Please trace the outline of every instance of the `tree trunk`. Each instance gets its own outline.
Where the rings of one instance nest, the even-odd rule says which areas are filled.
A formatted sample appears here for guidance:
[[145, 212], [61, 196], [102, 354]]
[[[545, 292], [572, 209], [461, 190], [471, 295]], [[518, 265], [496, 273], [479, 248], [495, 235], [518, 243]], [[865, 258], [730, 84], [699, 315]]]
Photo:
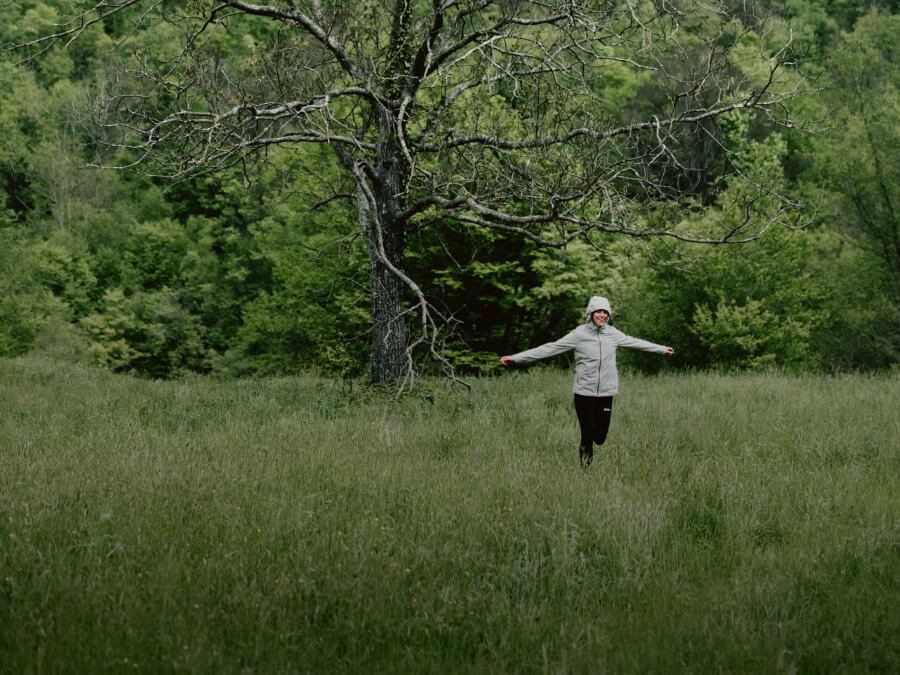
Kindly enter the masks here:
[[[372, 323], [370, 372], [372, 381], [379, 384], [387, 384], [402, 378], [408, 370], [408, 361], [406, 353], [407, 339], [405, 324], [401, 315], [403, 311], [403, 291], [402, 280], [382, 261], [376, 237], [374, 223], [369, 220], [364, 229], [369, 257], [369, 276]], [[396, 267], [401, 268], [403, 255], [401, 237], [387, 223], [383, 228], [384, 252], [389, 261]], [[369, 213], [363, 214], [364, 210], [368, 211], [365, 200], [360, 198], [360, 219], [372, 217]]]
[[386, 384], [397, 381], [407, 374], [409, 367], [407, 352], [407, 332], [403, 317], [403, 281], [383, 260], [382, 253], [396, 270], [403, 271], [405, 241], [403, 225], [398, 223], [398, 216], [402, 211], [406, 174], [406, 165], [393, 134], [395, 128], [389, 114], [385, 111], [380, 115], [381, 141], [374, 178], [368, 186], [377, 210], [377, 221], [361, 184], [358, 188], [359, 222], [365, 238], [369, 258], [372, 323], [372, 348], [370, 368], [372, 382]]

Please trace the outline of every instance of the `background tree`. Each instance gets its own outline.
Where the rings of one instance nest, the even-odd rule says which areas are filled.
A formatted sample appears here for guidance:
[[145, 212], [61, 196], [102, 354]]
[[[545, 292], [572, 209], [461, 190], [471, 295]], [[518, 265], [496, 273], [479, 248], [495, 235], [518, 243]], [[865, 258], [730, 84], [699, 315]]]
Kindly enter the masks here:
[[[412, 373], [418, 347], [437, 355], [441, 314], [406, 270], [405, 253], [411, 235], [447, 223], [513, 233], [541, 246], [564, 248], [580, 237], [596, 247], [598, 233], [713, 243], [748, 241], [759, 235], [754, 219], [723, 229], [706, 221], [672, 228], [648, 214], [696, 187], [701, 168], [690, 157], [691, 139], [705, 138], [718, 149], [716, 118], [730, 111], [757, 111], [773, 122], [789, 122], [784, 105], [796, 91], [796, 81], [784, 68], [791, 58], [790, 35], [774, 48], [722, 6], [686, 1], [676, 3], [405, 0], [354, 3], [284, 2], [262, 5], [239, 1], [176, 3], [124, 0], [83, 4], [62, 30], [48, 30], [23, 46], [39, 51], [64, 40], [73, 44], [100, 24], [118, 23], [136, 31], [154, 20], [166, 21], [174, 41], [138, 41], [115, 75], [100, 80], [99, 165], [137, 168], [153, 176], [181, 179], [238, 166], [274, 146], [329, 145], [344, 177], [325, 198], [352, 197], [368, 254], [372, 320], [371, 377], [389, 383]], [[622, 112], [608, 98], [608, 76], [640, 80], [656, 96], [646, 104]], [[751, 204], [768, 188], [746, 179], [745, 199]], [[781, 220], [787, 201], [782, 199], [762, 230]], [[405, 319], [417, 308], [418, 326], [409, 339]], [[226, 42], [232, 32], [255, 38], [235, 47]], [[725, 160], [722, 172], [735, 170]]]
[[[697, 244], [682, 251], [691, 261], [676, 265], [638, 263], [637, 271], [626, 278], [620, 295], [620, 316], [636, 334], [660, 334], [679, 347], [679, 360], [683, 365], [749, 370], [777, 367], [797, 370], [818, 368], [821, 354], [811, 347], [812, 338], [828, 317], [827, 290], [816, 264], [821, 250], [805, 231], [779, 229], [739, 249], [727, 246], [701, 252]], [[783, 133], [774, 132], [762, 139], [754, 139], [748, 121], [729, 113], [720, 120], [728, 158], [743, 178], [728, 177], [720, 182], [716, 201], [701, 213], [691, 209], [665, 216], [708, 219], [726, 227], [737, 227], [749, 217], [761, 226], [767, 212], [773, 209], [779, 198], [772, 196], [760, 198], [763, 204], [748, 204], [744, 190], [744, 179], [784, 192], [788, 186], [783, 163], [789, 148]], [[631, 356], [625, 361], [653, 362]]]
[[844, 270], [835, 303], [841, 309], [824, 339], [834, 341], [836, 335], [854, 335], [854, 340], [835, 361], [837, 367], [882, 367], [895, 362], [900, 345], [900, 73], [900, 16], [876, 11], [861, 17], [853, 31], [843, 35], [825, 62], [825, 101], [829, 106], [832, 125], [814, 144], [815, 164], [811, 171], [812, 179], [825, 187], [824, 215], [845, 248], [831, 262]]
[[834, 127], [819, 146], [823, 172], [833, 193], [840, 195], [838, 207], [843, 232], [861, 241], [880, 261], [893, 297], [900, 302], [900, 150], [900, 57], [897, 52], [900, 17], [873, 13], [863, 18], [828, 61], [829, 97], [834, 113]]

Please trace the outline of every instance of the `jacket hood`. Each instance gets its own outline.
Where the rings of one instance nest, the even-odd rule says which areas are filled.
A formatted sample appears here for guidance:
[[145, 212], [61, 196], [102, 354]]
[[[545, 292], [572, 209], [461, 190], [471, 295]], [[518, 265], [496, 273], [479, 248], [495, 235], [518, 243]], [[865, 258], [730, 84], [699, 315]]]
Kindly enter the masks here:
[[602, 296], [594, 296], [591, 297], [586, 310], [586, 321], [590, 323], [593, 312], [600, 310], [606, 310], [611, 317], [612, 313], [610, 304], [607, 298]]

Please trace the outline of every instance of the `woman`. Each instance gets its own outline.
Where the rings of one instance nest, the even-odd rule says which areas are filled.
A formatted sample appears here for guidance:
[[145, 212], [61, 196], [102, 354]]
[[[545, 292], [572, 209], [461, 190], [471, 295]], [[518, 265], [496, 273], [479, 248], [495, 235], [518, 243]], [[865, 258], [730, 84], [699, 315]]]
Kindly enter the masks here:
[[613, 396], [618, 393], [618, 377], [615, 360], [617, 347], [633, 348], [672, 356], [674, 349], [628, 336], [609, 324], [612, 309], [606, 297], [594, 296], [589, 301], [586, 312], [586, 322], [559, 340], [509, 356], [501, 356], [502, 365], [509, 366], [515, 363], [528, 363], [560, 354], [575, 349], [576, 370], [573, 390], [575, 407], [580, 427], [581, 436], [579, 452], [581, 463], [589, 467], [593, 458], [593, 444], [601, 445], [605, 442], [610, 422]]

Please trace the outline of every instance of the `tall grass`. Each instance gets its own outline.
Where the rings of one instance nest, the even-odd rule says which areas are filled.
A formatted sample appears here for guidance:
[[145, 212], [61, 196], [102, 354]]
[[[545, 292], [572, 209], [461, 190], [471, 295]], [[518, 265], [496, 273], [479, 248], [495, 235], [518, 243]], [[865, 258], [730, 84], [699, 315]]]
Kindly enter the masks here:
[[538, 370], [476, 381], [471, 393], [408, 397], [390, 408], [372, 394], [313, 376], [267, 380], [151, 382], [39, 359], [0, 360], [0, 670], [4, 673], [190, 672], [197, 673], [397, 673], [900, 672], [900, 414], [900, 379], [859, 376], [626, 375], [615, 403], [611, 436], [588, 472], [577, 466], [577, 434], [568, 373]]

